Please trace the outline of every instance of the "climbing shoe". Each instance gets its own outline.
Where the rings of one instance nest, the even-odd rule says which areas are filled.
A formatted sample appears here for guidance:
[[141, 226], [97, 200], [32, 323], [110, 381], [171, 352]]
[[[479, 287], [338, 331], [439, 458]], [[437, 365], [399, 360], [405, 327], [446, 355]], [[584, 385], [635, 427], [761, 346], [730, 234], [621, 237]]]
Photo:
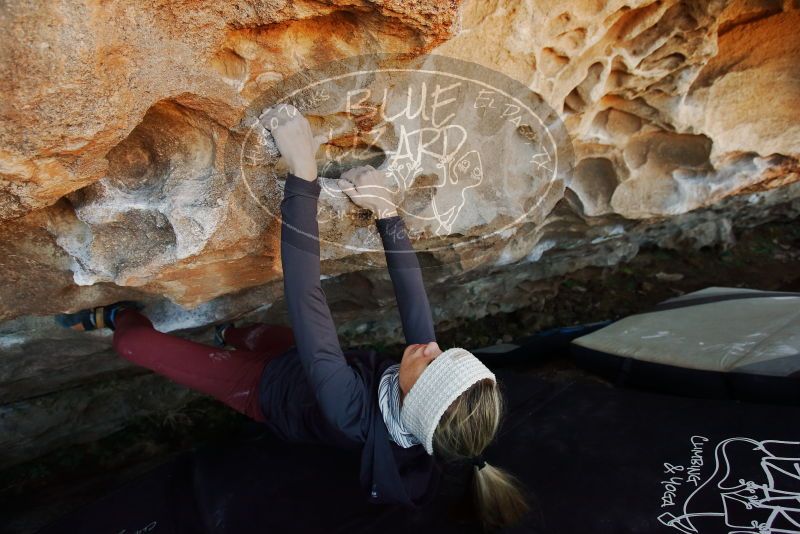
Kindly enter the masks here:
[[234, 325], [232, 322], [226, 322], [215, 326], [215, 331], [214, 338], [213, 342], [215, 346], [220, 347], [227, 346], [224, 337], [224, 333], [227, 328]]
[[130, 308], [140, 310], [144, 307], [143, 304], [133, 301], [119, 301], [109, 305], [83, 309], [73, 313], [59, 314], [55, 316], [55, 321], [62, 327], [86, 331], [94, 330], [106, 327], [115, 330], [114, 320], [117, 314], [121, 309]]

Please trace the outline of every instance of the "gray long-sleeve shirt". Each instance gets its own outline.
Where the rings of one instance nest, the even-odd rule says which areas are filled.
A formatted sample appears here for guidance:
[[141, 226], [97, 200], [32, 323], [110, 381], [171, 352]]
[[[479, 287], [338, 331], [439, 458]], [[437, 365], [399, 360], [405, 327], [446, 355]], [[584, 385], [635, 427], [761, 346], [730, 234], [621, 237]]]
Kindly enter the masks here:
[[[362, 481], [374, 502], [416, 503], [430, 493], [436, 463], [419, 446], [403, 450], [390, 440], [378, 406], [377, 388], [381, 373], [394, 361], [380, 357], [373, 351], [342, 351], [330, 311], [320, 282], [320, 251], [316, 204], [321, 190], [318, 180], [306, 181], [290, 173], [287, 177], [282, 204], [281, 249], [285, 296], [297, 346], [267, 365], [262, 376], [260, 403], [269, 427], [284, 439], [299, 441], [320, 441], [347, 448], [362, 448]], [[400, 215], [377, 220], [376, 224], [381, 237], [407, 343], [425, 343], [435, 340], [431, 312], [418, 261]]]

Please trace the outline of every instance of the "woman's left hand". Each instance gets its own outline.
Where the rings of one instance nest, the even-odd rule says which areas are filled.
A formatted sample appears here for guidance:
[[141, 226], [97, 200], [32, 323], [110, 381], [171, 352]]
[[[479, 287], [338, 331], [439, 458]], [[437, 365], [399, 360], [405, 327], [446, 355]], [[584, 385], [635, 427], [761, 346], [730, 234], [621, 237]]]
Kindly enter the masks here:
[[316, 154], [320, 145], [326, 141], [326, 137], [322, 135], [314, 137], [308, 121], [297, 108], [290, 104], [280, 104], [276, 106], [265, 109], [259, 118], [260, 123], [272, 134], [279, 151], [289, 167], [289, 172], [307, 181], [314, 181], [317, 176]]
[[377, 170], [369, 165], [352, 168], [343, 173], [337, 183], [341, 191], [347, 195], [358, 206], [372, 211], [376, 218], [380, 219], [397, 215], [397, 194], [387, 185], [388, 181], [387, 176], [384, 170]]

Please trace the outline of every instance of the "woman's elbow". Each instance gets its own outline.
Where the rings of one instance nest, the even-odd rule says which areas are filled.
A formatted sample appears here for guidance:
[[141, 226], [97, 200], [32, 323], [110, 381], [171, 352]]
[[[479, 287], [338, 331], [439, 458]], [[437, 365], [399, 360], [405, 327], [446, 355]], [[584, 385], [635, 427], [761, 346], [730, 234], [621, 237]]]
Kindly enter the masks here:
[[366, 436], [369, 423], [369, 414], [367, 413], [366, 406], [362, 397], [343, 396], [339, 395], [337, 404], [321, 404], [322, 408], [322, 413], [328, 424], [336, 429], [349, 439], [358, 442], [362, 442], [366, 441]]

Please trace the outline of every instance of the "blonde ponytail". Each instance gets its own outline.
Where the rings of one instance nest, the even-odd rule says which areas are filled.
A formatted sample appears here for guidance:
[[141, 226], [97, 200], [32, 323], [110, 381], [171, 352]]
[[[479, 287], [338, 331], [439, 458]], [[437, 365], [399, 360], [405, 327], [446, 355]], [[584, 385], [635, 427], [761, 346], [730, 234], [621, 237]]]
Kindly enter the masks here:
[[485, 529], [490, 530], [517, 523], [528, 510], [528, 506], [516, 478], [505, 471], [486, 463], [481, 469], [475, 468], [475, 475], [473, 481], [473, 495], [478, 514]]
[[[485, 380], [475, 384], [457, 398], [441, 418], [433, 436], [433, 451], [446, 460], [470, 462], [482, 456], [483, 451], [493, 440], [499, 427], [503, 406], [503, 400], [496, 383], [490, 380]], [[516, 478], [505, 471], [484, 462], [480, 468], [476, 464], [473, 468], [472, 496], [478, 517], [486, 530], [492, 530], [517, 523], [529, 508], [519, 483]]]

